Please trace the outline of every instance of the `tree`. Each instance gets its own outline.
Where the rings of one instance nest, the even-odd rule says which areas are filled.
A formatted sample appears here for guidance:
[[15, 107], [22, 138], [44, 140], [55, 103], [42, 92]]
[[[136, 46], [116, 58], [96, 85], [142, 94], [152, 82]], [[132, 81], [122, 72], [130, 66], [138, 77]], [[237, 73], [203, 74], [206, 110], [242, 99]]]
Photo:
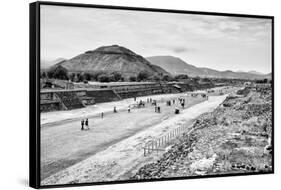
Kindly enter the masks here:
[[113, 72], [110, 74], [114, 76], [113, 77], [114, 81], [119, 81], [123, 78], [122, 77], [121, 73], [117, 72]]
[[75, 73], [71, 73], [69, 76], [70, 79], [73, 83], [75, 80], [75, 75], [76, 77]]
[[196, 77], [192, 79], [196, 82], [199, 82], [200, 78], [199, 76]]
[[208, 78], [203, 78], [202, 81], [205, 82], [210, 82], [212, 81]]
[[109, 82], [115, 82], [115, 79], [113, 74], [109, 74], [111, 75], [107, 75], [108, 77]]
[[134, 82], [137, 80], [136, 76], [130, 76], [129, 79], [129, 81]]
[[178, 74], [180, 75], [176, 75], [175, 78], [176, 79], [188, 79], [189, 78], [188, 75], [182, 74]]
[[68, 74], [68, 73], [67, 69], [66, 69], [60, 65], [59, 66], [52, 68], [47, 72], [48, 77], [51, 78], [59, 79], [63, 80], [67, 80], [69, 79]]
[[142, 71], [138, 73], [137, 77], [137, 81], [143, 81], [147, 79], [148, 79], [149, 75], [146, 71]]
[[84, 80], [84, 75], [80, 73], [77, 73], [77, 76], [76, 74], [78, 82], [83, 82]]
[[90, 73], [84, 73], [83, 76], [84, 76], [84, 80], [91, 81], [92, 77], [92, 74]]
[[46, 78], [47, 76], [46, 72], [42, 72], [44, 73], [41, 73], [41, 78]]
[[48, 78], [54, 78], [54, 71], [53, 70], [49, 70], [48, 72], [47, 70], [47, 74]]
[[96, 81], [100, 81], [98, 79], [99, 75], [104, 74], [105, 74], [105, 73], [101, 71], [96, 71], [98, 72], [94, 72], [92, 75], [92, 79]]
[[256, 80], [256, 83], [268, 83], [268, 79], [259, 79], [261, 80]]
[[105, 74], [100, 74], [97, 79], [98, 79], [99, 82], [110, 82], [109, 77]]
[[159, 82], [160, 81], [160, 77], [156, 74], [154, 75], [150, 78], [154, 81]]
[[168, 75], [164, 75], [162, 78], [163, 81], [173, 81], [173, 77], [172, 77]]

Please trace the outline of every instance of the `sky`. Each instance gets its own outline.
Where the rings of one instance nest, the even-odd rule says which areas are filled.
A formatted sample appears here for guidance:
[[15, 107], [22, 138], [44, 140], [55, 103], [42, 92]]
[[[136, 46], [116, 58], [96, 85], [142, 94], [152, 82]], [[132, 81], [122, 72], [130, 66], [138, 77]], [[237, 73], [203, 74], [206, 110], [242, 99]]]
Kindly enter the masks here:
[[171, 13], [120, 10], [89, 8], [56, 6], [48, 5], [41, 5], [41, 59], [47, 61], [63, 58], [69, 59], [74, 57], [89, 50], [93, 50], [101, 46], [116, 45], [123, 46], [144, 57], [164, 55], [179, 57], [187, 63], [199, 67], [206, 67], [222, 71], [226, 70], [241, 71], [251, 71], [253, 70], [264, 73], [271, 73], [271, 19], [265, 19], [202, 15]]

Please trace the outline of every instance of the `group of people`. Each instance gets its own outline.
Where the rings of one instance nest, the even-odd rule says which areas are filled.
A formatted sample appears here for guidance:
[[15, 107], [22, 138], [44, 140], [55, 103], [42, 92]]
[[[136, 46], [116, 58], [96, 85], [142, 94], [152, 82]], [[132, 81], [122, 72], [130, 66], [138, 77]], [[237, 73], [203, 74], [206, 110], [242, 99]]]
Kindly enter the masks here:
[[[154, 105], [155, 110], [153, 110], [157, 113], [161, 113], [161, 107], [157, 105], [157, 101], [152, 99], [153, 98], [147, 98], [147, 101], [149, 104], [150, 102], [153, 107]], [[88, 130], [90, 129], [89, 125], [89, 121], [87, 117], [86, 119], [82, 119], [81, 122], [81, 130]], [[179, 98], [179, 100], [183, 108], [184, 108], [185, 100], [184, 98]], [[171, 106], [172, 103], [175, 104], [175, 99], [171, 100], [168, 100], [167, 103], [168, 106]], [[117, 113], [117, 109], [115, 105], [113, 108], [113, 113]], [[131, 111], [131, 110], [130, 106], [128, 106], [127, 111], [129, 114]], [[104, 112], [101, 112], [101, 118], [105, 117], [104, 116]], [[179, 113], [179, 109], [177, 107], [175, 113]], [[140, 102], [141, 104], [145, 104], [144, 103], [141, 99]], [[136, 100], [136, 97], [133, 99]]]
[[155, 112], [157, 113], [161, 113], [161, 111], [160, 108], [161, 110], [160, 106], [155, 106]]
[[152, 98], [147, 98], [147, 103], [152, 103]]
[[152, 100], [151, 103], [153, 106], [157, 106], [157, 104], [156, 100]]
[[179, 101], [182, 108], [184, 108], [185, 104], [185, 99], [183, 98], [179, 98]]
[[81, 130], [89, 130], [90, 129], [89, 126], [89, 122], [87, 117], [84, 121], [84, 119], [81, 120]]
[[145, 102], [141, 100], [138, 102], [138, 103], [137, 107], [140, 108], [141, 107], [145, 107]]
[[171, 106], [171, 100], [168, 100], [166, 103], [167, 106]]
[[[208, 101], [208, 95], [204, 93], [191, 93], [191, 97], [198, 97], [198, 95], [201, 95], [202, 98], [206, 98]], [[209, 91], [208, 90], [208, 92], [209, 92]]]
[[[153, 98], [147, 98], [147, 103], [151, 103], [152, 107], [153, 105], [155, 109], [154, 111], [157, 113], [161, 113], [161, 108], [158, 104], [157, 106], [157, 101], [152, 99]], [[88, 118], [81, 120], [81, 130], [89, 130], [89, 123]], [[178, 98], [181, 108], [184, 109], [186, 101], [186, 99], [182, 97], [181, 97], [179, 98]], [[205, 94], [191, 93], [191, 97], [196, 97], [199, 95], [201, 95], [202, 98], [206, 98], [208, 101], [208, 95]], [[166, 105], [169, 106], [176, 104], [176, 99], [174, 99], [166, 101]], [[143, 107], [145, 106], [145, 102], [141, 100], [140, 99], [138, 106], [138, 107], [143, 106]], [[175, 114], [179, 114], [180, 110], [177, 106], [175, 109]], [[113, 108], [113, 113], [117, 113], [117, 109], [115, 105]], [[131, 108], [132, 107], [128, 106], [127, 111], [129, 113], [131, 112]], [[104, 112], [101, 112], [101, 118], [105, 117], [104, 116]], [[134, 101], [138, 100], [136, 99], [138, 98], [134, 97]], [[222, 90], [220, 90], [218, 91], [222, 93]]]
[[172, 106], [170, 105], [175, 104], [175, 99], [171, 99], [173, 100], [168, 100], [166, 103], [167, 106]]
[[202, 99], [203, 98], [206, 98], [208, 101], [208, 96], [205, 94], [201, 94]]

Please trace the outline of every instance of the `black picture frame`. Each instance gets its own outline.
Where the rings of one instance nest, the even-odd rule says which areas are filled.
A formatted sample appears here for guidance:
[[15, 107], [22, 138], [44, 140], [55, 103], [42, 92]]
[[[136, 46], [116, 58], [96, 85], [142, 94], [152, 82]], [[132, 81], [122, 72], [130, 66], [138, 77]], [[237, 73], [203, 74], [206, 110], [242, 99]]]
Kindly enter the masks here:
[[[195, 11], [162, 9], [150, 8], [130, 7], [86, 4], [74, 3], [51, 2], [45, 1], [39, 1], [29, 4], [29, 30], [30, 48], [29, 52], [30, 62], [29, 69], [30, 67], [30, 73], [29, 84], [30, 88], [29, 95], [30, 93], [29, 102], [29, 120], [30, 124], [29, 133], [29, 185], [34, 188], [44, 188], [67, 187], [113, 184], [130, 183], [158, 181], [177, 180], [201, 178], [225, 177], [234, 176], [256, 175], [265, 174], [273, 174], [275, 169], [274, 164], [274, 16], [257, 15], [239, 14], [229, 13], [207, 12]], [[131, 11], [145, 11], [154, 12], [175, 13], [192, 14], [201, 15], [211, 15], [237, 17], [252, 18], [270, 19], [272, 26], [271, 54], [272, 60], [272, 111], [272, 152], [272, 171], [270, 172], [229, 174], [218, 175], [177, 177], [161, 179], [139, 180], [120, 181], [100, 182], [86, 183], [42, 186], [40, 183], [40, 5], [66, 6], [67, 7], [82, 7], [104, 9], [133, 10]]]

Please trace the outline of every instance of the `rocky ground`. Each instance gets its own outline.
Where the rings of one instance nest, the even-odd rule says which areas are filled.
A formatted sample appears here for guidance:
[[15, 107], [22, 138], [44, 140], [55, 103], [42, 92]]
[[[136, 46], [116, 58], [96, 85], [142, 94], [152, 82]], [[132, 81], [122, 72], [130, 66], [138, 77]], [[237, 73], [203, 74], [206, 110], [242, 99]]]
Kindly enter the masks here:
[[144, 165], [139, 169], [131, 179], [145, 179], [173, 177], [222, 174], [237, 173], [272, 172], [272, 154], [271, 150], [272, 120], [272, 101], [271, 86], [261, 86], [254, 88], [247, 87], [228, 96], [222, 104], [212, 112], [201, 115], [193, 126], [193, 130], [189, 135], [183, 134], [171, 148], [159, 159], [155, 162]]

